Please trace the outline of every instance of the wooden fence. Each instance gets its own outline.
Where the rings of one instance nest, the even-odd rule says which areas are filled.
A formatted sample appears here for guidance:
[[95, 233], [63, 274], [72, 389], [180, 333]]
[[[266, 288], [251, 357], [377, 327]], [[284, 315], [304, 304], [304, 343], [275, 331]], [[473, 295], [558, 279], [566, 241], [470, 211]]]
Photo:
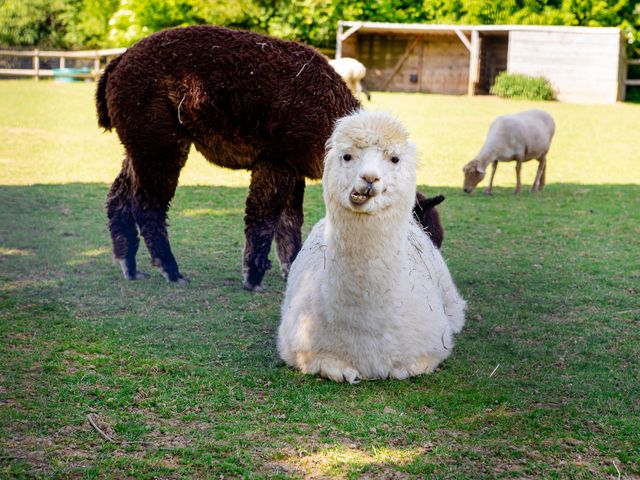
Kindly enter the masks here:
[[[31, 58], [31, 68], [0, 68], [0, 76], [22, 76], [33, 77], [37, 80], [43, 77], [64, 77], [96, 79], [101, 74], [103, 66], [109, 58], [124, 53], [125, 48], [76, 51], [49, 51], [36, 49], [32, 50], [0, 50], [0, 56], [4, 61], [0, 62], [1, 67], [13, 62], [5, 60], [13, 57], [15, 64], [18, 59]], [[82, 69], [85, 71], [75, 71], [67, 68], [67, 59], [90, 61], [91, 67]], [[58, 60], [59, 69], [41, 68], [42, 59], [51, 58]]]
[[[51, 77], [55, 76], [76, 78], [95, 79], [102, 73], [103, 66], [109, 58], [123, 53], [127, 48], [115, 48], [110, 49], [75, 51], [49, 51], [36, 49], [32, 50], [0, 50], [0, 57], [31, 58], [32, 68], [1, 68], [6, 62], [0, 61], [0, 76], [22, 76], [33, 77], [37, 80], [43, 77]], [[73, 72], [57, 71], [66, 69], [67, 59], [74, 59], [91, 60], [92, 68], [85, 72]], [[41, 62], [42, 58], [53, 58], [59, 60], [59, 69], [41, 68]], [[625, 78], [625, 86], [640, 86], [640, 79]], [[627, 65], [640, 65], [640, 59], [627, 59]]]

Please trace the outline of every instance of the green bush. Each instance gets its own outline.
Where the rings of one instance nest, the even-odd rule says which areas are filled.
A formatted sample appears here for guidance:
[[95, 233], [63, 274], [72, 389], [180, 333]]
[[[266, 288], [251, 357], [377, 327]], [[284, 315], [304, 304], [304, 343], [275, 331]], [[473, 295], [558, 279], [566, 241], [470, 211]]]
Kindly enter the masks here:
[[547, 79], [543, 77], [535, 77], [523, 74], [511, 74], [506, 72], [502, 72], [496, 77], [494, 85], [490, 89], [491, 93], [500, 97], [509, 98], [535, 100], [550, 100], [554, 99], [555, 94], [551, 85]]

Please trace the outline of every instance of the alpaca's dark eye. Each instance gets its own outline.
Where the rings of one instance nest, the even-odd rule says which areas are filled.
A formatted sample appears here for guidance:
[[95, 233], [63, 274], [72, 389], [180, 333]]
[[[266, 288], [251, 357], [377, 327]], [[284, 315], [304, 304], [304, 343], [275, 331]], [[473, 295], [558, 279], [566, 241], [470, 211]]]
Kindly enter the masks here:
[[396, 164], [400, 161], [399, 157], [395, 156], [392, 156], [390, 160], [391, 160], [392, 163]]
[[343, 160], [348, 161], [350, 161], [352, 158], [353, 157], [349, 154], [344, 154], [343, 156]]

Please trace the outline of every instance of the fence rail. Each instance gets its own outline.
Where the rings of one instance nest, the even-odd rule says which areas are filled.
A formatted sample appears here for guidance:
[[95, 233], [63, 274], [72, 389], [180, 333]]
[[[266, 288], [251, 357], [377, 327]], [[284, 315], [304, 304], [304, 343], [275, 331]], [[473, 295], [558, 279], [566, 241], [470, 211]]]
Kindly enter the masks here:
[[[37, 79], [44, 77], [61, 76], [75, 78], [96, 79], [102, 72], [102, 66], [108, 58], [121, 54], [127, 49], [123, 48], [115, 48], [113, 49], [87, 50], [77, 51], [52, 51], [35, 49], [33, 50], [0, 50], [0, 57], [28, 58], [32, 58], [31, 68], [0, 68], [0, 76], [31, 76]], [[92, 67], [89, 72], [83, 72], [63, 71], [66, 67], [66, 59], [81, 60], [93, 60]], [[41, 59], [50, 58], [58, 59], [59, 63], [59, 69], [41, 68]]]
[[[102, 74], [102, 66], [108, 58], [118, 55], [124, 52], [127, 48], [114, 48], [110, 49], [91, 50], [73, 51], [54, 51], [34, 49], [35, 50], [20, 50], [0, 49], [0, 57], [32, 57], [32, 68], [0, 68], [0, 76], [31, 76], [37, 79], [45, 77], [51, 77], [55, 76], [85, 79], [96, 79]], [[76, 59], [93, 60], [93, 68], [88, 72], [57, 72], [53, 69], [45, 68], [40, 68], [42, 58], [55, 58], [59, 59], [59, 70], [66, 69], [66, 59]], [[625, 78], [625, 86], [640, 86], [640, 79]], [[627, 59], [627, 66], [634, 65], [640, 65], [640, 59]]]

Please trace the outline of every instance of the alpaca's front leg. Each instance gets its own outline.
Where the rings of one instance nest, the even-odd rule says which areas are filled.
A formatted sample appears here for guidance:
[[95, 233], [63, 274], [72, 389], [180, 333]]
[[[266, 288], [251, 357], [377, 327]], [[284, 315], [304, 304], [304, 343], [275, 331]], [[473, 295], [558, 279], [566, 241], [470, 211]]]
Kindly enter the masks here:
[[286, 172], [275, 167], [272, 162], [263, 161], [253, 168], [245, 212], [245, 242], [243, 267], [244, 275], [244, 288], [251, 291], [260, 290], [265, 272], [272, 266], [268, 257], [275, 232], [284, 210], [287, 202], [295, 188], [296, 179]]
[[303, 211], [303, 202], [305, 186], [305, 182], [304, 177], [296, 180], [295, 187], [288, 200], [277, 224], [275, 235], [276, 249], [284, 279], [288, 277], [290, 268], [302, 245], [301, 231], [304, 218]]

